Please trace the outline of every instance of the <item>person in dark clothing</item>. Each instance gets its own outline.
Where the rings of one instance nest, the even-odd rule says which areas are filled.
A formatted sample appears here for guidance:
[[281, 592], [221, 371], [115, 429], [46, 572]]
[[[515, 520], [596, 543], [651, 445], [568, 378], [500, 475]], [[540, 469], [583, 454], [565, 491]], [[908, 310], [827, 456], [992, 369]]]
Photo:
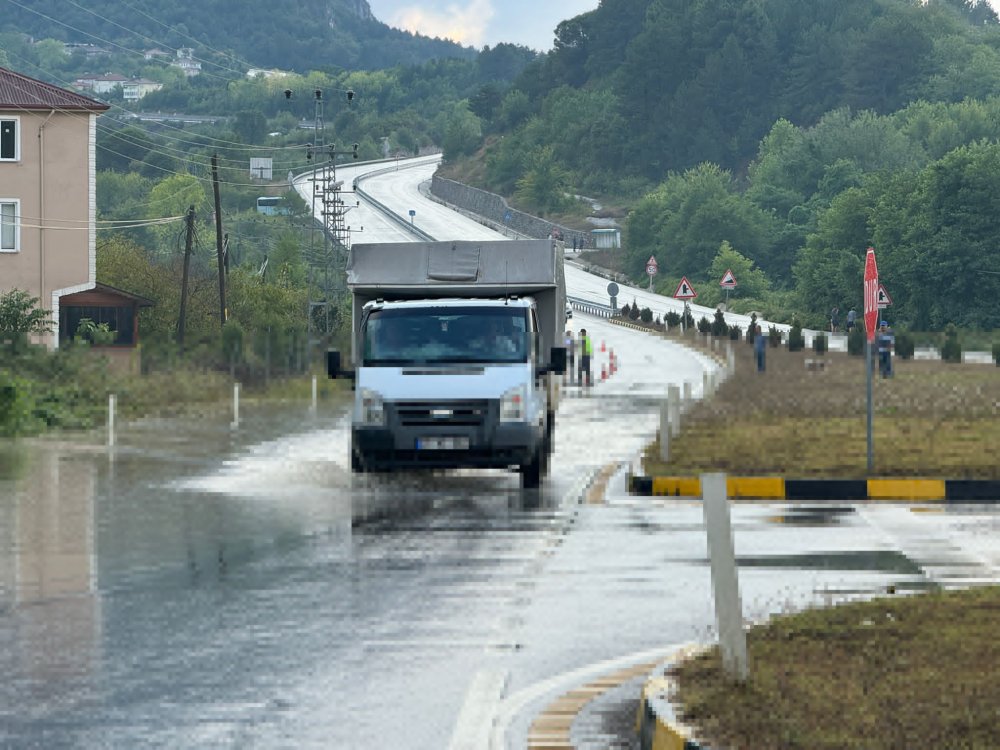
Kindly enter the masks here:
[[754, 337], [754, 350], [756, 358], [758, 372], [765, 372], [766, 349], [767, 341], [761, 326], [757, 325]]
[[879, 330], [876, 336], [876, 342], [878, 347], [880, 375], [884, 378], [892, 378], [892, 367], [891, 354], [894, 344], [894, 336], [886, 321], [881, 321]]

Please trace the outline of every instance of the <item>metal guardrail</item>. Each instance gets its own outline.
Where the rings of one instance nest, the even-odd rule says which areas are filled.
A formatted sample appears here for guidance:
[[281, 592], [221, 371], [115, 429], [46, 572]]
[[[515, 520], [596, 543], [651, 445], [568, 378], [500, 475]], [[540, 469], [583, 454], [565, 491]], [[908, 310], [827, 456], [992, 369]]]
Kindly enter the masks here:
[[579, 311], [599, 317], [611, 318], [614, 314], [614, 310], [610, 306], [571, 296], [567, 296], [567, 300], [575, 311]]
[[[404, 217], [398, 214], [363, 190], [360, 185], [363, 180], [398, 170], [399, 165], [392, 166], [366, 173], [355, 178], [352, 184], [355, 194], [362, 198], [378, 211], [392, 221], [423, 241], [435, 241], [436, 238], [413, 224]], [[422, 166], [422, 163], [417, 165], [402, 165], [403, 170], [414, 166]]]

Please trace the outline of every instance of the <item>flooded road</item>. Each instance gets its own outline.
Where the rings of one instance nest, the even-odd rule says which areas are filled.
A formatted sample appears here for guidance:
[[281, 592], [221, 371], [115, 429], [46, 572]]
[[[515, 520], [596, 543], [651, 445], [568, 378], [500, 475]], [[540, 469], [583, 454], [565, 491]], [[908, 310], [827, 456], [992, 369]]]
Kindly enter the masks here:
[[[349, 431], [342, 406], [324, 405], [312, 416], [304, 404], [242, 407], [240, 428], [231, 429], [229, 413], [139, 422], [122, 426], [112, 455], [95, 436], [3, 445], [0, 449], [0, 724], [0, 747], [427, 748], [489, 747], [483, 739], [498, 722], [504, 726], [500, 747], [521, 747], [529, 718], [552, 695], [586, 671], [633, 654], [711, 636], [713, 618], [700, 505], [626, 495], [622, 470], [656, 432], [658, 405], [668, 384], [689, 382], [698, 394], [706, 361], [673, 345], [581, 315], [598, 348], [617, 351], [622, 370], [587, 393], [568, 388], [560, 405], [551, 475], [540, 490], [522, 491], [516, 474], [489, 471], [353, 477], [347, 467]], [[981, 519], [912, 514], [905, 508], [823, 511], [764, 504], [735, 507], [734, 522], [745, 608], [749, 617], [927, 582], [929, 528], [951, 536], [982, 525]], [[606, 494], [587, 491], [601, 471], [611, 478]], [[981, 550], [979, 576], [992, 574]], [[597, 352], [597, 372], [609, 353]]]

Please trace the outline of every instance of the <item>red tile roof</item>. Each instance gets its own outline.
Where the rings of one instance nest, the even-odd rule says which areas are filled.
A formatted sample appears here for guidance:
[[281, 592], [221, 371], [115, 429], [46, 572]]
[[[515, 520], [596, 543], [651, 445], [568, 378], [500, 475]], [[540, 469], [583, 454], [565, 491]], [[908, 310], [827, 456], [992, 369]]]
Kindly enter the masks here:
[[110, 107], [101, 102], [20, 74], [0, 66], [0, 110], [6, 111], [17, 110], [45, 110], [56, 109], [81, 110], [99, 112], [106, 111]]

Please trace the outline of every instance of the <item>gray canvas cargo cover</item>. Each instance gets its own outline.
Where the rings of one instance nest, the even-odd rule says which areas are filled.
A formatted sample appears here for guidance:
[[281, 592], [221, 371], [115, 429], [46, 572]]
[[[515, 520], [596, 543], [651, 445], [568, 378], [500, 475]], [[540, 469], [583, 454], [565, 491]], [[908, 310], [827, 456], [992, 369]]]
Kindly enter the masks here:
[[526, 240], [522, 241], [462, 241], [356, 244], [352, 247], [347, 268], [347, 283], [352, 291], [365, 297], [409, 298], [417, 291], [423, 296], [501, 296], [505, 294], [528, 294], [562, 285], [562, 260], [552, 240]]

